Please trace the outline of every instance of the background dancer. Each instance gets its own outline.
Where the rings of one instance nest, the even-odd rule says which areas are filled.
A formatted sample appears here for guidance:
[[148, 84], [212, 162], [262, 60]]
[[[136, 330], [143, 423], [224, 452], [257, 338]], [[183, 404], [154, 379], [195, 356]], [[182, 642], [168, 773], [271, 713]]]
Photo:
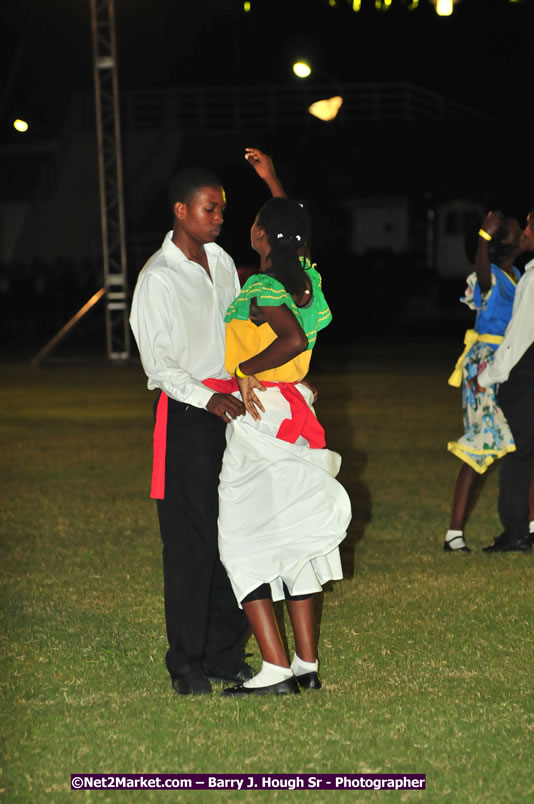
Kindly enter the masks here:
[[463, 461], [455, 483], [450, 521], [444, 544], [444, 550], [470, 552], [464, 537], [464, 527], [479, 475], [484, 473], [493, 462], [515, 448], [513, 438], [503, 413], [497, 403], [494, 387], [488, 388], [485, 397], [475, 395], [469, 384], [485, 362], [490, 359], [501, 341], [511, 316], [515, 290], [520, 274], [513, 262], [522, 249], [520, 224], [513, 218], [505, 218], [500, 211], [487, 213], [479, 230], [474, 273], [469, 276], [466, 294], [462, 301], [477, 312], [474, 328], [466, 332], [465, 340], [466, 348], [457, 362], [455, 370], [449, 379], [449, 384], [462, 387], [463, 416], [465, 432], [461, 438], [448, 444], [448, 449]]
[[[525, 272], [518, 285], [514, 302], [512, 317], [502, 343], [495, 353], [493, 359], [473, 382], [477, 393], [484, 393], [487, 385], [499, 383], [498, 400], [506, 416], [515, 439], [516, 450], [506, 455], [500, 464], [498, 509], [504, 531], [494, 542], [483, 549], [485, 553], [518, 551], [531, 552], [534, 535], [534, 516], [532, 491], [534, 472], [534, 259], [525, 266]], [[527, 250], [534, 251], [534, 209], [528, 215], [523, 241]]]

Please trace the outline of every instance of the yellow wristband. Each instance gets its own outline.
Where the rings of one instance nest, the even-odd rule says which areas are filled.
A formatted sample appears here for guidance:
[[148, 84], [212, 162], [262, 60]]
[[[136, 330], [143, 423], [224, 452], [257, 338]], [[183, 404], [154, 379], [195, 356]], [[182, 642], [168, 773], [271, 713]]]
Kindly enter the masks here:
[[245, 374], [241, 371], [240, 366], [239, 364], [238, 364], [235, 369], [235, 373], [238, 377], [242, 378], [246, 378], [248, 375]]
[[481, 228], [480, 230], [479, 228], [478, 235], [480, 236], [487, 241], [490, 241], [492, 238], [492, 236], [484, 230]]

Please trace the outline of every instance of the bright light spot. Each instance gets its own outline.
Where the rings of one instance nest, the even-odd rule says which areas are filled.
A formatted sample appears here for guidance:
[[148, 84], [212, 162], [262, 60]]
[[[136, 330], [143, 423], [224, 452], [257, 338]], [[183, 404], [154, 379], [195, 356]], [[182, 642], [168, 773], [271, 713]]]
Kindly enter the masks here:
[[361, 8], [362, 0], [353, 0], [352, 5], [352, 10], [355, 12], [357, 12], [361, 10]]
[[386, 10], [391, 6], [392, 2], [392, 0], [375, 0], [375, 7], [376, 9], [381, 11]]
[[329, 6], [332, 7], [336, 7], [337, 3], [336, 0], [329, 0]]
[[243, 3], [243, 8], [246, 13], [250, 12], [251, 8], [251, 2], [248, 1], [250, 0], [245, 0], [244, 5]]
[[437, 14], [441, 16], [448, 16], [452, 14], [453, 10], [453, 0], [435, 0], [435, 5]]
[[19, 119], [16, 119], [13, 123], [14, 128], [18, 131], [22, 133], [26, 132], [27, 131], [29, 127], [27, 122], [23, 120]]
[[293, 70], [296, 76], [300, 78], [304, 78], [308, 77], [311, 73], [311, 69], [308, 63], [304, 61], [298, 61], [293, 66]]
[[340, 96], [335, 96], [331, 98], [318, 101], [314, 103], [308, 108], [308, 112], [314, 116], [324, 121], [329, 121], [334, 119], [337, 115], [343, 103], [343, 98]]

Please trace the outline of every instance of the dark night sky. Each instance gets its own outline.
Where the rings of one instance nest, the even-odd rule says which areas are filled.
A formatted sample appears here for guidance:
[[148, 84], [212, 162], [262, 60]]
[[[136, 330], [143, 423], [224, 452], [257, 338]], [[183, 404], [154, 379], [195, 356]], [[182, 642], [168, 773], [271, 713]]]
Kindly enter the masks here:
[[[338, 180], [350, 168], [361, 193], [409, 192], [421, 195], [429, 190], [437, 194], [470, 193], [520, 216], [531, 202], [533, 178], [532, 161], [524, 158], [532, 143], [529, 127], [533, 118], [532, 57], [534, 50], [534, 0], [458, 0], [451, 18], [438, 17], [430, 0], [420, 0], [417, 10], [407, 11], [408, 0], [393, 0], [389, 11], [375, 11], [375, 0], [362, 0], [362, 12], [354, 13], [348, 0], [338, 0], [334, 8], [325, 0], [251, 0], [251, 13], [244, 13], [242, 0], [114, 0], [120, 90], [242, 84], [298, 84], [290, 69], [295, 57], [308, 57], [319, 80], [327, 77], [343, 83], [363, 81], [410, 81], [482, 112], [477, 123], [466, 120], [405, 124], [331, 128], [330, 136], [308, 141], [306, 132], [292, 140], [283, 129], [270, 141], [252, 143], [272, 153], [289, 192], [328, 197], [340, 191]], [[5, 25], [0, 28], [0, 56], [5, 80], [1, 103], [0, 142], [23, 144], [58, 138], [72, 93], [81, 89], [93, 94], [90, 0], [0, 0]], [[208, 163], [204, 151], [200, 157], [183, 149], [182, 159], [206, 162], [232, 187], [241, 179], [225, 174], [224, 158], [214, 151], [214, 163]], [[22, 137], [11, 128], [14, 117], [26, 117], [31, 123], [30, 132]], [[236, 153], [248, 143], [235, 143]], [[435, 145], [436, 132], [441, 138], [441, 147]]]
[[[416, 199], [470, 193], [491, 208], [494, 203], [522, 219], [532, 204], [532, 106], [532, 58], [534, 51], [534, 0], [459, 0], [451, 18], [438, 18], [429, 0], [421, 0], [416, 11], [407, 11], [408, 0], [392, 0], [390, 11], [376, 12], [374, 0], [362, 0], [363, 10], [356, 15], [347, 0], [339, 0], [333, 9], [326, 0], [251, 0], [252, 11], [245, 14], [242, 0], [115, 0], [120, 90], [221, 85], [286, 85], [297, 82], [290, 70], [295, 57], [307, 57], [315, 68], [315, 76], [340, 82], [409, 81], [480, 111], [479, 118], [392, 124], [378, 123], [325, 126], [312, 140], [305, 130], [290, 135], [283, 125], [273, 136], [272, 148], [261, 142], [231, 143], [231, 159], [208, 163], [204, 150], [200, 161], [217, 171], [229, 189], [241, 188], [231, 196], [222, 243], [237, 258], [250, 259], [246, 227], [263, 191], [240, 155], [243, 145], [257, 145], [271, 151], [288, 192], [313, 201], [314, 249], [328, 255], [330, 270], [345, 270], [347, 260], [331, 261], [334, 245], [342, 254], [345, 234], [336, 204], [342, 182], [348, 175], [360, 194], [409, 194]], [[72, 94], [79, 90], [94, 93], [89, 0], [0, 0], [0, 68], [4, 79], [0, 99], [0, 144], [23, 146], [3, 149], [4, 163], [9, 163], [13, 151], [27, 174], [33, 175], [28, 153], [35, 142], [35, 160], [46, 151], [47, 141], [59, 139]], [[139, 231], [159, 231], [167, 211], [163, 190], [159, 201], [148, 205], [153, 218], [139, 221]], [[30, 120], [30, 132], [20, 137], [11, 126], [16, 116]], [[187, 148], [194, 137], [187, 138], [179, 158], [188, 159]], [[389, 286], [389, 298], [396, 304], [396, 285]], [[210, 138], [210, 151], [217, 151], [218, 138]], [[12, 184], [28, 189], [25, 181]]]
[[[508, 0], [460, 0], [451, 18], [439, 18], [428, 0], [420, 0], [418, 9], [408, 12], [403, 0], [392, 0], [390, 11], [376, 12], [373, 0], [363, 0], [363, 10], [356, 15], [346, 0], [338, 0], [335, 8], [329, 7], [328, 0], [253, 0], [251, 13], [243, 13], [241, 0], [115, 0], [116, 26], [119, 54], [119, 76], [121, 89], [208, 84], [265, 83], [282, 84], [294, 80], [289, 71], [294, 55], [307, 54], [319, 71], [340, 81], [408, 80], [480, 109], [515, 118], [529, 116], [532, 99], [532, 55], [534, 51], [534, 0], [513, 3]], [[2, 141], [13, 137], [8, 127], [14, 116], [28, 116], [34, 125], [33, 136], [52, 137], [58, 132], [62, 114], [74, 89], [92, 89], [92, 67], [89, 0], [3, 0], [1, 7], [3, 22], [0, 44], [3, 81], [2, 104]]]

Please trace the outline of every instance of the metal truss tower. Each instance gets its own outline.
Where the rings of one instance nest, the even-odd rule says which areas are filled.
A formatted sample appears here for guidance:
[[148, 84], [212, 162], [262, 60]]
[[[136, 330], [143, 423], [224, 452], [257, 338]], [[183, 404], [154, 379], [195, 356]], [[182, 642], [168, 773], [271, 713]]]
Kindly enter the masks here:
[[123, 183], [115, 29], [114, 18], [114, 0], [90, 0], [93, 49], [93, 60], [98, 152], [103, 261], [105, 284], [107, 353], [112, 360], [124, 360], [130, 358], [130, 338], [128, 318], [128, 297]]

